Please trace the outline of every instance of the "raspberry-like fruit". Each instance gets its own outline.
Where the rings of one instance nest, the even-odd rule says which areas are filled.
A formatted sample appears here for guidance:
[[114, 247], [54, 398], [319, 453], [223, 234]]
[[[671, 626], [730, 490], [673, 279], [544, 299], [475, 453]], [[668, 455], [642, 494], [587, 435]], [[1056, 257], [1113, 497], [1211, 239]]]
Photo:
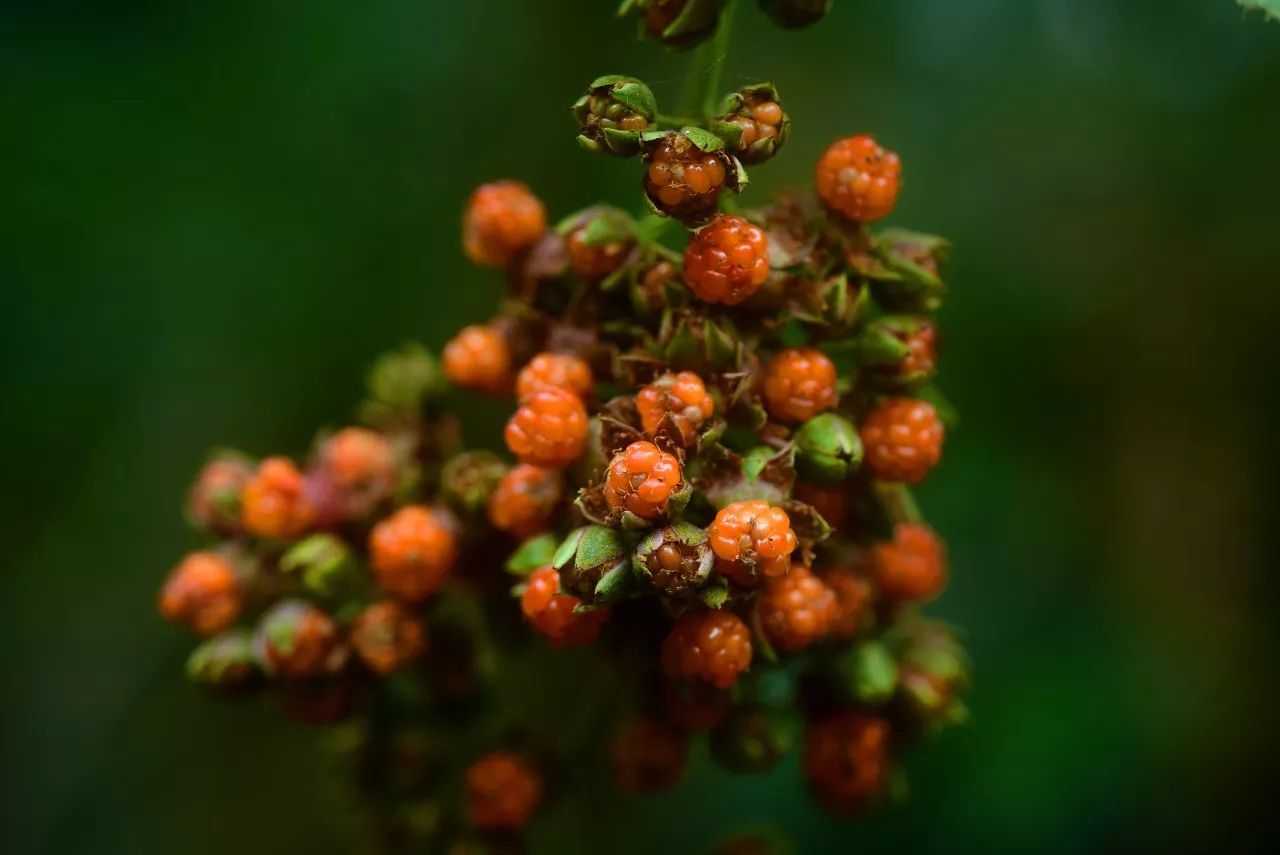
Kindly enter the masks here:
[[234, 623], [242, 608], [243, 592], [240, 580], [230, 563], [221, 556], [210, 552], [195, 552], [187, 555], [172, 571], [161, 589], [158, 603], [159, 611], [168, 620], [187, 624], [200, 635], [213, 635]]
[[551, 388], [560, 388], [567, 389], [584, 398], [591, 392], [593, 384], [592, 372], [589, 365], [581, 358], [573, 355], [545, 352], [537, 355], [519, 372], [516, 383], [517, 399], [523, 399], [540, 390]]
[[475, 263], [486, 266], [501, 267], [509, 263], [517, 253], [535, 243], [547, 229], [545, 207], [524, 183], [507, 180], [482, 185], [473, 192], [464, 216], [463, 231], [463, 245], [466, 255]]
[[804, 763], [806, 776], [815, 794], [825, 807], [837, 813], [854, 813], [864, 808], [883, 791], [888, 775], [890, 756], [890, 727], [886, 721], [870, 714], [857, 711], [842, 711], [811, 725], [806, 736]]
[[881, 480], [914, 484], [922, 480], [941, 459], [944, 427], [934, 407], [925, 401], [908, 398], [891, 398], [878, 405], [867, 417], [860, 428], [866, 455], [866, 462], [874, 475]]
[[509, 388], [511, 369], [510, 353], [506, 341], [499, 331], [489, 325], [473, 325], [463, 328], [443, 349], [443, 362], [445, 374], [453, 383], [462, 388], [492, 393], [501, 392]]
[[939, 595], [947, 581], [947, 558], [944, 544], [932, 530], [923, 525], [912, 523], [901, 523], [895, 526], [893, 541], [876, 543], [871, 550], [873, 574], [882, 596], [888, 600], [927, 601]]
[[553, 388], [539, 391], [523, 400], [507, 424], [504, 435], [508, 447], [515, 456], [525, 463], [546, 468], [562, 468], [574, 462], [583, 453], [589, 430], [587, 411], [578, 395], [566, 389]]
[[303, 476], [292, 462], [282, 457], [271, 457], [262, 461], [253, 475], [244, 485], [241, 494], [241, 520], [245, 529], [255, 535], [272, 538], [291, 538], [301, 534], [309, 528], [315, 520], [316, 510], [306, 494]]
[[714, 412], [715, 402], [698, 375], [688, 370], [677, 373], [665, 373], [639, 391], [636, 396], [636, 404], [644, 431], [651, 436], [658, 430], [665, 416], [670, 414], [680, 430], [685, 445], [691, 444], [702, 427]]
[[830, 145], [819, 161], [816, 169], [815, 182], [817, 192], [827, 206], [850, 220], [863, 223], [881, 219], [893, 209], [900, 187], [901, 164], [898, 155], [881, 147], [869, 135], [859, 135], [835, 141]]
[[904, 325], [898, 329], [892, 330], [892, 334], [910, 351], [898, 361], [889, 364], [869, 367], [871, 371], [876, 377], [907, 383], [915, 382], [931, 376], [935, 372], [937, 361], [936, 328], [931, 322], [923, 321]]
[[768, 241], [764, 230], [740, 217], [729, 215], [720, 215], [690, 239], [684, 258], [684, 280], [697, 297], [705, 302], [737, 305], [753, 295], [769, 276]]
[[555, 507], [562, 495], [562, 478], [559, 472], [519, 463], [504, 475], [489, 498], [488, 515], [490, 522], [497, 528], [523, 539], [546, 530], [550, 524]]
[[201, 470], [189, 493], [187, 507], [191, 521], [204, 528], [217, 533], [229, 533], [235, 531], [240, 523], [240, 495], [244, 485], [252, 475], [252, 468], [244, 461], [232, 458], [220, 458], [211, 461]]
[[768, 364], [763, 381], [763, 396], [766, 409], [773, 418], [785, 423], [799, 423], [835, 406], [838, 399], [836, 368], [829, 358], [820, 351], [810, 348], [799, 348], [780, 351]]
[[311, 678], [334, 672], [342, 656], [338, 646], [338, 632], [335, 623], [326, 613], [311, 605], [300, 601], [287, 600], [279, 603], [262, 617], [259, 628], [264, 658], [271, 672], [290, 679]]
[[615, 240], [598, 243], [586, 243], [586, 225], [572, 230], [567, 237], [566, 246], [570, 267], [575, 275], [590, 281], [604, 278], [618, 269], [627, 258], [635, 244], [624, 240]]
[[487, 753], [468, 766], [465, 775], [467, 816], [471, 825], [477, 829], [500, 831], [516, 831], [528, 823], [541, 799], [543, 784], [537, 769], [525, 757], [510, 751], [498, 750]]
[[653, 520], [666, 516], [669, 498], [682, 486], [682, 473], [680, 464], [676, 456], [660, 450], [653, 442], [637, 441], [615, 455], [609, 466], [604, 487], [604, 495], [609, 507], [629, 511], [642, 519]]
[[389, 674], [421, 656], [426, 647], [426, 638], [421, 620], [395, 601], [387, 600], [368, 605], [358, 614], [350, 629], [350, 641], [360, 659], [373, 671], [379, 674]]
[[874, 620], [873, 607], [873, 589], [868, 579], [847, 568], [837, 568], [821, 573], [820, 578], [835, 595], [835, 610], [828, 634], [835, 639], [847, 640], [862, 632]]
[[622, 792], [641, 793], [665, 791], [677, 786], [687, 763], [688, 747], [686, 735], [658, 720], [640, 719], [629, 723], [616, 735], [612, 748], [612, 762], [615, 781]]
[[737, 584], [748, 586], [757, 585], [761, 578], [775, 577], [787, 573], [791, 565], [790, 557], [797, 545], [797, 539], [786, 512], [760, 499], [732, 503], [719, 511], [707, 531], [716, 559], [717, 570]]
[[827, 486], [819, 485], [804, 481], [796, 482], [793, 495], [797, 501], [807, 504], [814, 508], [831, 528], [838, 531], [844, 528], [848, 520], [849, 510], [849, 499], [846, 489], [843, 485]]
[[698, 527], [686, 522], [679, 523], [652, 530], [637, 547], [632, 567], [654, 587], [669, 595], [679, 594], [702, 585], [710, 575], [714, 560], [706, 532]]
[[757, 91], [742, 92], [739, 109], [720, 120], [741, 127], [741, 137], [731, 146], [732, 152], [745, 164], [757, 164], [766, 161], [775, 154], [785, 139], [789, 120], [778, 101]]
[[678, 132], [671, 132], [646, 155], [645, 189], [650, 199], [658, 210], [689, 225], [705, 222], [715, 215], [719, 196], [733, 167], [730, 157], [721, 151], [704, 152], [685, 135]]
[[796, 651], [808, 646], [826, 635], [836, 614], [836, 597], [834, 592], [806, 568], [796, 564], [788, 574], [767, 581], [759, 601], [760, 618], [765, 634], [774, 646], [785, 651]]
[[662, 692], [664, 713], [667, 720], [678, 728], [688, 731], [708, 730], [722, 722], [731, 709], [733, 700], [730, 692], [702, 683], [692, 683], [676, 680], [665, 680]]
[[750, 632], [745, 623], [734, 613], [721, 610], [689, 612], [679, 619], [664, 641], [662, 649], [662, 662], [665, 673], [672, 678], [686, 680], [699, 680], [727, 690], [750, 665], [752, 656], [752, 646]]
[[379, 585], [394, 596], [410, 602], [419, 602], [439, 589], [458, 557], [458, 547], [453, 529], [436, 512], [424, 506], [415, 505], [402, 508], [373, 527], [369, 539], [371, 568]]
[[521, 609], [526, 618], [554, 647], [588, 645], [594, 643], [608, 614], [608, 608], [575, 611], [582, 601], [577, 596], [561, 593], [559, 573], [548, 565], [529, 574], [527, 585], [521, 599]]
[[376, 487], [380, 490], [389, 489], [395, 478], [395, 463], [390, 444], [383, 435], [365, 428], [351, 427], [342, 430], [325, 440], [320, 453], [322, 463], [327, 473], [340, 488], [355, 489]]

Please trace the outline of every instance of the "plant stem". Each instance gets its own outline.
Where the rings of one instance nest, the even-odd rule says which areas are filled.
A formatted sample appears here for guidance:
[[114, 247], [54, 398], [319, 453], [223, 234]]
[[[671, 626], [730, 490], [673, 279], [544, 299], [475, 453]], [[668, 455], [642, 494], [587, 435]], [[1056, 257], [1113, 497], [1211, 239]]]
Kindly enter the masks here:
[[679, 103], [679, 112], [682, 116], [701, 115], [701, 120], [690, 124], [698, 124], [715, 113], [732, 26], [734, 7], [737, 0], [728, 0], [721, 12], [716, 32], [712, 38], [698, 46], [691, 55], [687, 75]]

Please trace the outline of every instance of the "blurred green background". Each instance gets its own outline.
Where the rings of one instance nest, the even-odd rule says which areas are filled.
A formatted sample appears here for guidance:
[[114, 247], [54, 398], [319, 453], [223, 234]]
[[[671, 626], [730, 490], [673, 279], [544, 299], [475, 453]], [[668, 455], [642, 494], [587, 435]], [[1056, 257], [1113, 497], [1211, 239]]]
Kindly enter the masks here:
[[[1224, 0], [842, 0], [816, 29], [783, 34], [750, 8], [739, 12], [726, 81], [777, 80], [796, 126], [781, 159], [754, 171], [748, 201], [807, 178], [819, 152], [834, 136], [870, 130], [904, 157], [906, 187], [891, 221], [954, 238], [942, 382], [965, 416], [922, 502], [953, 548], [954, 584], [933, 611], [966, 627], [977, 666], [972, 723], [911, 758], [913, 800], [858, 825], [830, 821], [807, 805], [788, 768], [764, 781], [691, 774], [680, 792], [638, 803], [625, 835], [585, 839], [554, 815], [537, 839], [547, 851], [701, 850], [742, 815], [776, 822], [809, 853], [838, 848], [1070, 852], [1142, 844], [1177, 850], [1261, 846], [1274, 820], [1275, 624], [1270, 525], [1274, 525], [1280, 300], [1280, 29]], [[4, 167], [0, 249], [5, 474], [0, 620], [3, 849], [10, 852], [283, 852], [350, 850], [354, 828], [326, 774], [319, 732], [296, 728], [265, 708], [211, 703], [180, 678], [190, 640], [154, 615], [154, 588], [191, 539], [178, 514], [183, 490], [211, 444], [301, 454], [317, 426], [344, 420], [379, 349], [416, 337], [437, 348], [458, 325], [486, 318], [501, 287], [496, 276], [468, 267], [458, 249], [458, 212], [473, 184], [508, 175], [528, 181], [558, 216], [601, 198], [638, 209], [636, 166], [579, 152], [565, 107], [596, 73], [641, 75], [674, 99], [686, 61], [635, 41], [605, 0], [270, 2], [11, 0], [0, 4]], [[484, 410], [471, 436], [492, 439], [495, 409]]]

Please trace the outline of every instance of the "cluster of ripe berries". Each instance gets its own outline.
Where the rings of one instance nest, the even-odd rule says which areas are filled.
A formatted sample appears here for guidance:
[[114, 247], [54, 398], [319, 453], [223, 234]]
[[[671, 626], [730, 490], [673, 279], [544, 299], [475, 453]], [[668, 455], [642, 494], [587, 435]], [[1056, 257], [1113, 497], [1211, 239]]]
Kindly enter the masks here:
[[[813, 196], [793, 194], [752, 212], [721, 213], [721, 191], [742, 185], [742, 165], [774, 155], [790, 125], [775, 89], [767, 83], [733, 92], [709, 127], [659, 132], [651, 92], [632, 77], [596, 80], [574, 108], [588, 149], [644, 159], [644, 189], [654, 212], [697, 228], [682, 247], [666, 246], [621, 212], [595, 207], [550, 227], [542, 201], [517, 180], [484, 184], [471, 195], [462, 222], [462, 250], [477, 265], [506, 270], [515, 311], [463, 329], [444, 347], [439, 367], [423, 352], [392, 353], [375, 368], [362, 424], [322, 437], [307, 461], [221, 454], [207, 464], [190, 491], [188, 515], [217, 542], [182, 559], [161, 588], [159, 611], [205, 638], [188, 663], [192, 679], [223, 689], [271, 685], [288, 710], [311, 722], [347, 717], [389, 674], [414, 675], [441, 697], [478, 679], [478, 648], [492, 634], [447, 626], [442, 597], [471, 598], [525, 624], [553, 647], [596, 646], [609, 653], [649, 645], [635, 682], [651, 688], [614, 737], [612, 759], [617, 784], [629, 793], [666, 789], [680, 781], [692, 733], [708, 731], [713, 757], [732, 771], [763, 772], [788, 750], [784, 727], [753, 687], [781, 659], [794, 663], [790, 701], [807, 720], [803, 768], [818, 801], [837, 812], [858, 812], [885, 796], [898, 748], [913, 735], [960, 716], [964, 656], [948, 631], [915, 615], [948, 579], [944, 544], [920, 518], [909, 491], [940, 462], [945, 428], [933, 387], [942, 240], [868, 225], [892, 211], [900, 186], [900, 159], [863, 134], [834, 142], [816, 164]], [[464, 760], [465, 822], [476, 833], [513, 833], [533, 817], [546, 792], [536, 754], [504, 746]], [[503, 434], [510, 460], [460, 449], [454, 418], [440, 400], [446, 385], [507, 399], [513, 406]], [[684, 2], [636, 3], [659, 33], [681, 18]], [[503, 560], [515, 580], [513, 604], [501, 580]]]

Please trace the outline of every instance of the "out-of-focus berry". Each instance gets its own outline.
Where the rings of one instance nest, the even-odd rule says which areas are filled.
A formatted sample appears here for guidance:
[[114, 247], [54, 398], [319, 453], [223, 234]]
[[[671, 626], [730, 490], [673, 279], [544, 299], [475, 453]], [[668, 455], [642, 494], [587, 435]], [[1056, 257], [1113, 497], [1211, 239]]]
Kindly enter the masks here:
[[375, 579], [384, 590], [408, 602], [421, 601], [439, 589], [458, 557], [458, 544], [452, 528], [434, 511], [424, 506], [406, 506], [375, 525], [370, 534], [369, 547], [371, 566]]
[[244, 485], [252, 475], [252, 467], [245, 461], [237, 457], [226, 456], [213, 459], [202, 469], [189, 493], [187, 506], [190, 519], [196, 524], [212, 532], [223, 534], [234, 532], [240, 524], [240, 496]]
[[490, 496], [488, 507], [488, 519], [497, 528], [523, 539], [543, 531], [549, 527], [554, 510], [562, 495], [562, 478], [560, 472], [520, 463], [504, 475]]
[[246, 530], [260, 537], [275, 538], [292, 538], [304, 533], [315, 521], [316, 509], [306, 496], [304, 478], [292, 461], [282, 457], [271, 457], [262, 461], [250, 479], [244, 483], [241, 493], [241, 521]]
[[873, 575], [883, 598], [894, 601], [904, 600], [918, 602], [931, 600], [940, 594], [947, 581], [947, 562], [945, 546], [933, 531], [926, 526], [914, 523], [900, 523], [894, 527], [894, 541], [876, 543], [871, 550]]
[[612, 762], [615, 781], [620, 789], [629, 793], [644, 793], [670, 790], [678, 784], [686, 766], [688, 751], [687, 739], [681, 732], [659, 721], [648, 719], [638, 719], [627, 724], [616, 736], [612, 748]]
[[444, 371], [450, 381], [461, 388], [497, 394], [510, 388], [511, 364], [509, 349], [503, 335], [491, 325], [473, 325], [463, 328], [445, 347], [443, 353]]
[[838, 397], [836, 368], [829, 358], [820, 351], [810, 348], [797, 348], [782, 351], [773, 357], [766, 368], [762, 390], [766, 409], [775, 420], [788, 423], [804, 422], [836, 405]]
[[574, 462], [584, 451], [589, 429], [587, 413], [580, 397], [567, 389], [552, 388], [539, 391], [523, 400], [506, 426], [505, 437], [509, 450], [525, 463], [546, 468], [562, 468]]
[[487, 753], [469, 765], [465, 773], [466, 809], [469, 823], [477, 829], [499, 831], [514, 831], [526, 826], [542, 798], [542, 780], [536, 768], [524, 757], [514, 752], [499, 750]]
[[516, 384], [517, 399], [524, 399], [538, 391], [550, 388], [567, 389], [586, 399], [592, 390], [593, 380], [590, 366], [581, 358], [573, 355], [545, 352], [537, 355], [518, 373]]
[[362, 610], [353, 622], [350, 632], [350, 641], [357, 655], [370, 669], [379, 674], [389, 674], [419, 657], [426, 649], [426, 638], [421, 620], [395, 601], [388, 600], [371, 604]]
[[861, 426], [861, 436], [866, 454], [866, 463], [876, 477], [884, 481], [914, 484], [922, 480], [941, 460], [944, 427], [934, 407], [925, 401], [909, 398], [891, 398], [878, 405], [867, 417]]
[[687, 731], [707, 730], [719, 724], [728, 713], [732, 704], [732, 693], [704, 683], [692, 683], [675, 680], [666, 680], [663, 685], [663, 706], [666, 719], [675, 726]]
[[873, 600], [873, 590], [869, 580], [848, 568], [836, 568], [821, 573], [820, 578], [835, 595], [835, 609], [829, 632], [832, 638], [843, 640], [852, 638], [866, 629], [874, 619], [872, 608]]
[[849, 510], [849, 500], [846, 487], [842, 485], [826, 486], [800, 480], [795, 486], [794, 496], [797, 501], [807, 504], [814, 508], [831, 528], [838, 531], [844, 528], [848, 520]]
[[785, 651], [796, 651], [808, 646], [826, 635], [836, 614], [837, 606], [835, 593], [805, 567], [796, 565], [788, 574], [770, 579], [765, 584], [758, 605], [761, 623], [766, 636], [775, 647]]
[[189, 554], [173, 569], [161, 590], [158, 603], [160, 612], [166, 619], [188, 625], [200, 635], [213, 635], [233, 624], [240, 614], [243, 598], [241, 581], [230, 563], [220, 555], [210, 552], [194, 552]]
[[472, 261], [483, 266], [500, 267], [507, 265], [517, 253], [531, 246], [543, 235], [547, 227], [545, 210], [540, 200], [522, 182], [506, 180], [482, 185], [475, 190], [469, 200], [463, 223], [463, 249]]
[[858, 711], [842, 711], [810, 725], [806, 739], [804, 763], [805, 774], [815, 795], [824, 806], [837, 813], [855, 813], [867, 807], [884, 789], [888, 777], [890, 758], [890, 728], [888, 722], [876, 716]]
[[285, 600], [276, 604], [260, 619], [259, 628], [263, 657], [270, 672], [289, 679], [311, 678], [334, 673], [341, 664], [342, 652], [339, 648], [337, 627], [326, 613], [307, 603], [295, 600]]
[[703, 681], [726, 690], [751, 663], [752, 647], [750, 632], [745, 623], [734, 613], [721, 610], [689, 612], [679, 619], [664, 641], [662, 649], [662, 662], [665, 673], [675, 679]]

